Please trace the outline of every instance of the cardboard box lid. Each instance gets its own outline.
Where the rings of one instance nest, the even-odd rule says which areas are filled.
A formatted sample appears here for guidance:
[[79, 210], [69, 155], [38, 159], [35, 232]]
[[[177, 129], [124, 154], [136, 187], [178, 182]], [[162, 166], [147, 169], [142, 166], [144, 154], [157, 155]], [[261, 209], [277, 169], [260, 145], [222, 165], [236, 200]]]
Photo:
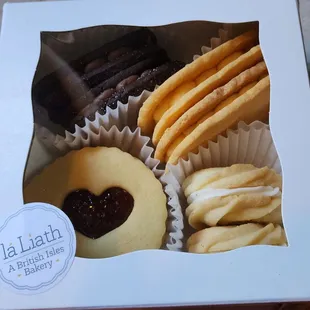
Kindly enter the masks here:
[[102, 261], [76, 258], [66, 278], [57, 286], [45, 293], [37, 295], [16, 295], [0, 286], [0, 307], [6, 309], [111, 306], [214, 304], [224, 303], [307, 300], [310, 296], [308, 287], [310, 250], [310, 226], [308, 222], [310, 215], [308, 192], [310, 140], [308, 136], [308, 118], [310, 114], [309, 85], [298, 14], [295, 1], [239, 0], [230, 1], [222, 0], [163, 1], [149, 2], [137, 0], [126, 2], [119, 0], [109, 2], [99, 1], [55, 2], [5, 5], [0, 46], [0, 70], [2, 77], [0, 87], [2, 146], [0, 157], [0, 169], [3, 179], [0, 189], [1, 204], [0, 213], [2, 219], [23, 205], [22, 180], [33, 129], [33, 119], [31, 107], [31, 86], [40, 51], [40, 31], [64, 31], [105, 24], [116, 24], [150, 26], [193, 20], [203, 20], [234, 23], [259, 20], [260, 32], [260, 42], [271, 77], [271, 102], [270, 123], [272, 132], [282, 165], [284, 179], [283, 202], [283, 216], [289, 247], [254, 246], [214, 255], [196, 255], [163, 251], [141, 251]]

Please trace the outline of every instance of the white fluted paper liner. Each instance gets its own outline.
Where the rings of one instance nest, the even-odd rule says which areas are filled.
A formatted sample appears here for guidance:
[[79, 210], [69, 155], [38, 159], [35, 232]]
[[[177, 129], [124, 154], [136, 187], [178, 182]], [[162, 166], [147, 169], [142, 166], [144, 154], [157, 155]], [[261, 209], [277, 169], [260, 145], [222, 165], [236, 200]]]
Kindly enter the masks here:
[[[148, 145], [150, 138], [141, 135], [139, 127], [132, 131], [127, 126], [120, 131], [115, 125], [107, 130], [101, 126], [98, 130], [94, 131], [89, 127], [85, 128], [79, 133], [67, 134], [66, 138], [60, 138], [55, 146], [58, 151], [58, 154], [65, 154], [71, 150], [75, 150], [90, 146], [94, 147], [97, 146], [116, 147], [125, 152], [129, 153], [133, 156], [140, 159], [154, 174], [161, 182], [164, 186], [165, 192], [168, 198], [168, 213], [166, 238], [162, 248], [177, 251], [182, 250], [183, 228], [183, 217], [178, 197], [175, 193], [170, 185], [166, 185], [162, 180], [162, 178], [164, 171], [157, 166], [161, 163], [152, 157], [154, 149]], [[37, 173], [42, 167], [37, 167]]]
[[[138, 113], [144, 101], [150, 96], [151, 92], [146, 90], [144, 90], [139, 96], [135, 97], [133, 96], [129, 96], [128, 103], [124, 104], [120, 102], [117, 103], [116, 109], [112, 109], [108, 106], [106, 110], [106, 114], [102, 115], [96, 111], [95, 115], [95, 119], [92, 121], [85, 119], [85, 125], [82, 127], [75, 125], [74, 133], [68, 132], [70, 131], [65, 131], [65, 138], [71, 139], [71, 137], [78, 137], [86, 134], [91, 131], [92, 132], [98, 132], [101, 127], [108, 130], [115, 126], [120, 130], [125, 129], [123, 128], [128, 127], [132, 130], [136, 130], [137, 126]], [[37, 136], [39, 140], [43, 142], [46, 147], [51, 151], [55, 150], [55, 146], [58, 150], [58, 144], [65, 140], [62, 135], [55, 134], [43, 126], [36, 124], [35, 130]]]
[[218, 37], [215, 37], [211, 38], [210, 42], [210, 46], [202, 46], [201, 49], [201, 55], [194, 55], [193, 59], [195, 60], [202, 55], [207, 53], [219, 46], [227, 41], [232, 38], [231, 35], [232, 24], [226, 24], [222, 26], [224, 27], [218, 30]]
[[[281, 165], [278, 156], [269, 128], [269, 126], [259, 121], [256, 121], [248, 125], [240, 121], [236, 130], [227, 130], [226, 136], [218, 136], [216, 142], [209, 141], [207, 148], [200, 147], [197, 154], [190, 153], [187, 160], [180, 159], [177, 165], [172, 165], [168, 164], [167, 168], [167, 172], [161, 179], [170, 186], [171, 196], [178, 196], [181, 207], [184, 211], [187, 206], [187, 202], [182, 189], [182, 184], [186, 177], [199, 170], [214, 167], [223, 167], [230, 166], [237, 163], [252, 164], [258, 168], [267, 166], [281, 175]], [[188, 224], [185, 220], [183, 232], [186, 240], [194, 231]]]
[[171, 184], [177, 195], [183, 199], [183, 194], [181, 186], [186, 177], [199, 170], [214, 167], [223, 167], [230, 166], [237, 163], [248, 164], [252, 164], [258, 168], [267, 166], [281, 175], [281, 165], [278, 156], [269, 128], [269, 126], [259, 121], [256, 121], [248, 125], [240, 121], [236, 130], [228, 130], [225, 136], [218, 136], [216, 142], [208, 141], [208, 148], [200, 147], [197, 154], [190, 153], [187, 160], [181, 159], [176, 166], [168, 164], [168, 173], [163, 176], [163, 180], [167, 183]]
[[[72, 32], [59, 33], [50, 35], [49, 45], [66, 59], [72, 58], [72, 51], [78, 51], [80, 56], [89, 51], [89, 44], [94, 44], [90, 50], [98, 47], [105, 43], [134, 30], [134, 28], [128, 27], [110, 26], [108, 27], [98, 27], [83, 29]], [[84, 128], [75, 124], [75, 132], [78, 136], [86, 130], [98, 131], [101, 126], [108, 130], [115, 125], [120, 130], [127, 126], [134, 130], [137, 126], [138, 113], [145, 100], [151, 95], [150, 91], [144, 90], [138, 97], [130, 96], [126, 105], [118, 101], [116, 109], [107, 108], [106, 114], [102, 115], [96, 112], [94, 121], [86, 119]], [[176, 58], [187, 62], [193, 59], [191, 52], [187, 47], [187, 51], [182, 48], [173, 48], [171, 45], [171, 38], [184, 42], [184, 32], [188, 28], [189, 33], [188, 37], [191, 38], [190, 33], [196, 30], [187, 25], [180, 33], [181, 24], [173, 25], [151, 28], [158, 40], [159, 45], [166, 49], [170, 55], [182, 51], [182, 55], [175, 55]], [[36, 125], [36, 134], [39, 140], [43, 142], [45, 146], [52, 151], [62, 138], [62, 136], [53, 133], [49, 130], [41, 125]], [[230, 38], [230, 25], [228, 24], [218, 30], [218, 37], [211, 37], [210, 42], [210, 46], [203, 46], [200, 48], [203, 54], [215, 48], [226, 41]], [[39, 123], [51, 123], [46, 117], [47, 113], [44, 113], [45, 118]], [[65, 131], [65, 137], [71, 136], [71, 132]], [[196, 49], [197, 42], [193, 42], [192, 47]], [[205, 40], [206, 34], [200, 41]], [[194, 59], [200, 56], [195, 55]], [[50, 127], [60, 127], [56, 125]], [[189, 46], [189, 42], [185, 43]], [[44, 108], [40, 107], [41, 111]]]

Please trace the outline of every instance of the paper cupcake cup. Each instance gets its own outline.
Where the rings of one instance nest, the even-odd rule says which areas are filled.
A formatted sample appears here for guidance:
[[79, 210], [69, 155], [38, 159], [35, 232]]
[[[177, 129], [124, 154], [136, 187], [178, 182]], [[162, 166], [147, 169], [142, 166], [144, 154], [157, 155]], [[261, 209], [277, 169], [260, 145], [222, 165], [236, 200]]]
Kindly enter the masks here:
[[190, 153], [187, 160], [180, 159], [177, 165], [167, 164], [167, 172], [163, 178], [166, 182], [173, 185], [174, 189], [179, 196], [183, 194], [181, 189], [181, 185], [186, 177], [199, 170], [207, 168], [218, 167], [226, 167], [237, 163], [244, 164], [251, 164], [259, 168], [267, 166], [281, 175], [281, 165], [268, 125], [259, 121], [255, 121], [249, 125], [243, 122], [239, 122], [236, 130], [227, 130], [225, 136], [219, 135], [215, 142], [211, 141], [208, 142], [208, 147], [199, 147], [198, 153]]
[[[187, 206], [187, 202], [182, 189], [182, 184], [186, 177], [197, 171], [207, 168], [218, 167], [226, 167], [237, 163], [244, 164], [251, 164], [259, 168], [267, 166], [281, 175], [281, 165], [268, 125], [258, 121], [256, 121], [249, 125], [240, 122], [236, 130], [227, 130], [226, 136], [218, 136], [216, 142], [208, 141], [208, 148], [200, 147], [197, 154], [190, 153], [187, 160], [180, 159], [177, 165], [167, 165], [167, 173], [161, 178], [165, 183], [170, 185], [171, 192], [171, 196], [178, 196], [183, 213]], [[184, 220], [184, 239], [187, 240], [190, 235], [195, 231], [191, 228], [186, 220]]]
[[[151, 92], [146, 90], [144, 90], [138, 97], [129, 96], [128, 103], [124, 104], [120, 102], [117, 103], [116, 109], [112, 109], [108, 106], [106, 110], [106, 114], [102, 115], [96, 111], [95, 115], [95, 119], [92, 121], [85, 119], [85, 125], [82, 127], [75, 125], [75, 129], [73, 133], [65, 130], [64, 133], [65, 138], [75, 136], [73, 137], [77, 137], [89, 131], [98, 132], [101, 127], [108, 130], [115, 126], [120, 130], [124, 129], [125, 127], [129, 127], [133, 132], [137, 127], [137, 120], [140, 109], [146, 99], [150, 96]], [[64, 140], [63, 136], [52, 132], [44, 126], [35, 123], [35, 132], [38, 139], [51, 151], [55, 150], [59, 142]], [[45, 121], [42, 121], [39, 123], [43, 123]], [[46, 117], [45, 120], [48, 121]]]
[[[126, 27], [108, 26], [108, 28], [104, 27], [96, 27], [78, 30], [73, 32], [53, 33], [49, 34], [47, 41], [53, 50], [57, 51], [57, 54], [63, 55], [66, 60], [72, 59], [72, 54], [74, 50], [79, 51], [79, 55], [74, 56], [80, 56], [87, 52], [90, 44], [92, 49], [96, 48], [105, 43], [128, 32], [132, 31], [137, 27]], [[80, 133], [85, 129], [87, 130], [98, 131], [101, 126], [108, 130], [115, 125], [120, 131], [128, 125], [132, 131], [137, 127], [137, 122], [139, 111], [145, 100], [149, 97], [152, 92], [145, 90], [138, 97], [130, 96], [126, 104], [118, 102], [115, 110], [107, 107], [106, 115], [102, 115], [96, 112], [94, 121], [86, 119], [84, 128], [77, 125], [75, 125], [74, 133]], [[56, 128], [55, 132], [61, 132], [59, 125], [52, 124], [48, 119], [47, 113], [42, 107], [38, 107], [35, 111], [39, 109], [40, 113], [35, 112], [36, 128], [36, 134], [39, 140], [43, 142], [46, 147], [53, 150], [62, 136], [51, 132], [50, 130], [39, 124], [49, 124], [49, 128]], [[157, 27], [150, 28], [156, 35], [158, 39], [158, 44], [163, 47], [169, 52], [170, 47], [169, 42], [166, 38], [174, 38], [180, 35], [180, 31], [175, 32], [173, 28]], [[210, 46], [203, 46], [199, 48], [203, 54], [215, 48], [226, 41], [230, 38], [230, 25], [225, 25], [225, 27], [218, 30], [218, 37], [211, 37], [210, 42]], [[173, 55], [186, 62], [191, 61], [194, 56], [186, 55]], [[64, 131], [64, 136], [72, 135], [69, 131]], [[184, 50], [182, 47], [175, 50]], [[95, 45], [90, 43], [96, 41]], [[195, 55], [194, 59], [200, 56]]]
[[[32, 175], [37, 174], [45, 166], [54, 159], [67, 153], [72, 150], [77, 150], [89, 146], [93, 147], [97, 146], [116, 147], [126, 152], [139, 159], [150, 169], [163, 185], [167, 198], [167, 208], [168, 212], [167, 225], [167, 229], [162, 249], [165, 249], [177, 251], [181, 250], [183, 245], [182, 241], [183, 237], [183, 217], [178, 197], [172, 189], [170, 185], [165, 184], [162, 180], [164, 172], [159, 166], [160, 162], [152, 157], [154, 149], [148, 145], [150, 138], [141, 136], [140, 129], [131, 131], [129, 127], [125, 127], [120, 131], [116, 126], [112, 126], [108, 131], [103, 126], [96, 131], [84, 128], [80, 133], [68, 134], [66, 138], [59, 139], [57, 144], [54, 146], [55, 150], [53, 154], [43, 152], [39, 147], [38, 141], [36, 140], [37, 149], [32, 148], [27, 167], [30, 167]], [[39, 157], [41, 158], [40, 163], [35, 160]], [[28, 178], [25, 179], [26, 183], [30, 175], [28, 172]], [[42, 157], [45, 157], [45, 163]]]
[[225, 24], [224, 23], [223, 28], [219, 29], [218, 33], [218, 37], [214, 37], [210, 39], [210, 46], [202, 46], [201, 49], [201, 54], [197, 54], [193, 56], [193, 60], [195, 60], [202, 55], [207, 53], [216, 48], [227, 41], [232, 38], [232, 25], [230, 24]]

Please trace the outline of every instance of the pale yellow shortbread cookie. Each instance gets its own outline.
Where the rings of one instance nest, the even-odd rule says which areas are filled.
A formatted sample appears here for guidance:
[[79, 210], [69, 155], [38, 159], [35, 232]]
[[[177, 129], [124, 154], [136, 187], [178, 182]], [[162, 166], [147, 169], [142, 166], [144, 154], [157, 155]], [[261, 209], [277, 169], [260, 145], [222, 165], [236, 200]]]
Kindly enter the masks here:
[[204, 229], [195, 233], [188, 239], [187, 244], [188, 251], [192, 253], [214, 253], [227, 251], [250, 245], [271, 245], [280, 246], [287, 245], [286, 237], [283, 228], [279, 225], [269, 224], [265, 225], [250, 223], [237, 226], [213, 227]]
[[222, 133], [229, 128], [234, 128], [238, 122], [242, 120], [247, 123], [250, 123], [256, 120], [265, 121], [269, 114], [270, 90], [270, 83], [269, 75], [262, 79], [253, 87], [237, 98], [231, 103], [229, 104], [197, 126], [173, 151], [167, 163], [176, 164], [180, 158], [186, 158], [189, 152], [195, 151], [199, 146], [204, 145], [207, 141], [215, 139], [217, 135]]
[[[176, 148], [177, 144], [175, 142], [179, 137], [183, 135], [183, 139], [177, 140], [181, 142], [185, 137], [184, 133], [189, 134], [196, 127], [214, 114], [230, 104], [247, 91], [256, 85], [260, 77], [268, 73], [265, 63], [262, 61], [251, 68], [244, 71], [223, 86], [218, 88], [201, 100], [188, 110], [169, 128], [165, 132], [161, 138], [156, 148], [155, 158], [164, 161], [166, 153], [172, 143]], [[191, 131], [187, 131], [192, 125], [193, 127]], [[168, 158], [172, 154], [168, 154]]]
[[224, 59], [214, 68], [208, 70], [199, 75], [195, 80], [186, 82], [177, 88], [167, 96], [165, 98], [161, 103], [155, 110], [153, 116], [155, 123], [158, 123], [166, 111], [176, 104], [179, 104], [179, 100], [187, 93], [198, 85], [202, 83], [207, 79], [238, 58], [243, 55], [243, 52], [235, 52]]
[[61, 209], [65, 198], [70, 193], [79, 189], [85, 189], [98, 196], [111, 187], [119, 187], [127, 191], [134, 198], [134, 205], [131, 213], [124, 223], [97, 239], [92, 239], [76, 231], [77, 243], [77, 256], [89, 258], [104, 258], [143, 249], [157, 249], [161, 247], [166, 228], [167, 211], [166, 206], [166, 197], [163, 191], [161, 183], [156, 179], [152, 171], [138, 159], [116, 148], [98, 147], [87, 147], [77, 151], [72, 151], [57, 160], [47, 167], [24, 188], [24, 202], [47, 202]]
[[210, 77], [185, 94], [177, 103], [173, 105], [165, 112], [156, 125], [153, 134], [152, 141], [156, 146], [166, 129], [170, 127], [182, 114], [217, 88], [224, 85], [245, 70], [253, 66], [259, 62], [262, 61], [263, 57], [261, 50], [259, 46], [255, 46], [250, 50], [233, 61], [215, 74]]
[[[159, 105], [162, 104], [166, 97], [170, 95], [178, 87], [187, 82], [194, 81], [196, 78], [196, 83], [199, 83], [209, 76], [215, 73], [214, 68], [223, 60], [234, 53], [245, 50], [254, 45], [257, 40], [257, 33], [253, 30], [223, 44], [211, 51], [203, 55], [196, 60], [186, 66], [168, 79], [157, 89], [153, 93], [145, 102], [139, 112], [138, 125], [141, 129], [143, 134], [151, 135], [155, 124], [153, 117], [154, 112]], [[204, 73], [209, 70], [211, 70], [211, 72]]]
[[203, 229], [207, 226], [226, 225], [245, 222], [270, 223], [282, 224], [281, 207], [281, 203], [282, 177], [273, 170], [267, 167], [261, 168], [257, 168], [252, 165], [246, 164], [237, 164], [230, 167], [205, 169], [195, 172], [184, 180], [182, 186], [189, 205], [186, 210], [186, 215], [191, 226], [196, 229]]

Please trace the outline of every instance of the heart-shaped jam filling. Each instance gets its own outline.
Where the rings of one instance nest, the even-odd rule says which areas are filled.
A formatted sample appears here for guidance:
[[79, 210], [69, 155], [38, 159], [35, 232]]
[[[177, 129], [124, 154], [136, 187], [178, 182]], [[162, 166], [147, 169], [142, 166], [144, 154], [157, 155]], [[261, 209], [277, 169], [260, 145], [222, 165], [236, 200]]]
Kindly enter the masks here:
[[104, 235], [122, 225], [127, 219], [131, 213], [134, 205], [134, 198], [125, 190], [118, 187], [113, 187], [104, 191], [101, 195], [97, 196], [85, 189], [79, 189], [68, 194], [64, 200], [62, 209], [70, 219], [75, 229], [89, 238], [96, 239]]

